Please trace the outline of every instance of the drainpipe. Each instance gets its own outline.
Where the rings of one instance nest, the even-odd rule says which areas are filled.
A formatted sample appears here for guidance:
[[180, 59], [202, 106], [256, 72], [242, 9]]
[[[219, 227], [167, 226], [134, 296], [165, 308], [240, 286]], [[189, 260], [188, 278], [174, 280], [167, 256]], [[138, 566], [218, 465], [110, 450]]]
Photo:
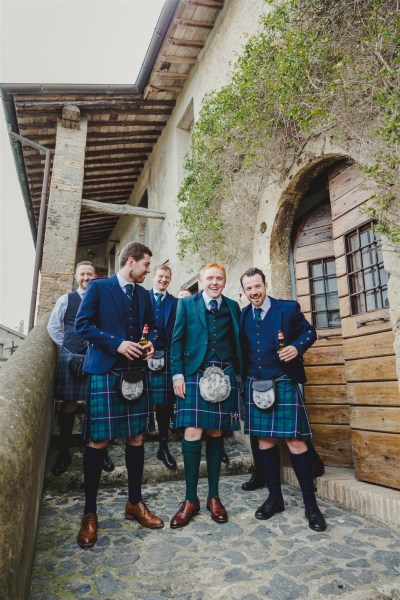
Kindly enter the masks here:
[[27, 144], [41, 152], [45, 153], [45, 166], [42, 187], [40, 210], [37, 234], [35, 259], [30, 308], [28, 330], [28, 334], [33, 328], [36, 309], [38, 290], [39, 275], [42, 259], [45, 228], [46, 216], [46, 203], [50, 171], [51, 157], [52, 151], [41, 145], [15, 133], [9, 127], [9, 136], [14, 139]]

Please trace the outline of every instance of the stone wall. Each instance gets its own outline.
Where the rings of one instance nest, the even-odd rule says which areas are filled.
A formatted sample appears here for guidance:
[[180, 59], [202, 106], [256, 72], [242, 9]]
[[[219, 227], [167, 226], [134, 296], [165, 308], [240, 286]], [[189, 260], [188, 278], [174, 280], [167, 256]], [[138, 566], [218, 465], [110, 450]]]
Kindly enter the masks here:
[[37, 522], [41, 498], [45, 464], [50, 436], [53, 411], [53, 390], [57, 359], [57, 351], [47, 332], [48, 313], [42, 317], [22, 345], [0, 370], [0, 570], [0, 599], [5, 600], [22, 600], [28, 596], [35, 546]]

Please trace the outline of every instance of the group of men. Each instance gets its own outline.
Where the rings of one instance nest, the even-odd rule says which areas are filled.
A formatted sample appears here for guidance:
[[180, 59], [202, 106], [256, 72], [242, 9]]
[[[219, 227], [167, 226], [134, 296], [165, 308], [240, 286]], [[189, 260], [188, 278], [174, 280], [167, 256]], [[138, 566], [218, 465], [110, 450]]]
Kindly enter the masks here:
[[[312, 436], [300, 386], [306, 380], [301, 356], [316, 340], [316, 332], [301, 312], [297, 302], [277, 300], [269, 296], [264, 273], [256, 268], [248, 269], [241, 278], [242, 290], [250, 304], [241, 312], [238, 303], [222, 294], [226, 283], [225, 267], [216, 263], [208, 264], [200, 273], [201, 291], [194, 296], [176, 299], [166, 291], [171, 279], [171, 271], [167, 265], [157, 266], [153, 272], [153, 289], [147, 291], [140, 285], [150, 271], [151, 250], [143, 245], [132, 241], [121, 250], [119, 271], [111, 277], [100, 279], [89, 277], [86, 285], [77, 279], [84, 292], [82, 301], [68, 294], [63, 352], [69, 348], [74, 355], [79, 350], [68, 346], [69, 321], [76, 306], [75, 335], [87, 345], [82, 372], [88, 376], [84, 430], [85, 447], [83, 463], [84, 469], [85, 508], [77, 540], [81, 548], [89, 548], [97, 542], [97, 494], [109, 440], [126, 438], [125, 459], [128, 477], [128, 497], [124, 517], [149, 528], [162, 528], [164, 521], [150, 511], [142, 497], [141, 488], [144, 460], [143, 434], [155, 430], [153, 410], [156, 414], [159, 436], [157, 456], [170, 469], [176, 469], [176, 462], [168, 447], [168, 433], [172, 404], [176, 404], [174, 426], [183, 430], [182, 449], [186, 488], [185, 497], [170, 522], [170, 528], [185, 527], [201, 509], [197, 490], [203, 437], [205, 437], [208, 489], [206, 507], [213, 521], [223, 523], [228, 522], [228, 513], [220, 498], [218, 485], [224, 450], [222, 433], [240, 429], [240, 414], [244, 419], [244, 431], [251, 436], [256, 459], [269, 492], [268, 498], [255, 512], [256, 519], [268, 519], [284, 509], [280, 477], [280, 455], [275, 439], [282, 438], [288, 446], [293, 467], [299, 481], [310, 529], [324, 531], [327, 525], [315, 499], [312, 453], [306, 443]], [[143, 346], [142, 331], [149, 329], [149, 340]], [[285, 338], [286, 346], [279, 348], [280, 337]]]

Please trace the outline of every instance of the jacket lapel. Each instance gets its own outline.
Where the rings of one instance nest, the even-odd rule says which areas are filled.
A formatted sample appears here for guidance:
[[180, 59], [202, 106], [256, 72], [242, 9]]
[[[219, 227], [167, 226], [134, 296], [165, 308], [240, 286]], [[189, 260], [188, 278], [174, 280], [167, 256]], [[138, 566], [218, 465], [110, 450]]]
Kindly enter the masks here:
[[201, 322], [205, 328], [206, 329], [207, 329], [206, 318], [206, 310], [204, 301], [201, 292], [200, 292], [195, 296], [194, 301], [195, 308]]
[[167, 292], [166, 297], [164, 301], [166, 303], [165, 308], [165, 327], [167, 328], [169, 318], [170, 318], [173, 302], [171, 295]]
[[123, 292], [119, 284], [117, 276], [113, 275], [109, 281], [111, 288], [111, 293], [114, 300], [116, 304], [121, 321], [125, 325], [125, 313], [123, 305]]
[[272, 323], [274, 335], [274, 341], [278, 351], [278, 333], [280, 329], [281, 331], [282, 325], [282, 307], [280, 301], [270, 297], [271, 305], [271, 311]]

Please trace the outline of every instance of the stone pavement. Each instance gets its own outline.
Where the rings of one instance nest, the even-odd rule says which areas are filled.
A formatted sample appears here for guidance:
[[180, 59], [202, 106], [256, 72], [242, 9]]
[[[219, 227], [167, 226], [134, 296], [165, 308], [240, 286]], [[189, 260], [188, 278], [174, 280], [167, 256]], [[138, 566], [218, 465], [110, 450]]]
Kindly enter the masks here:
[[240, 599], [251, 600], [262, 598], [273, 600], [321, 599], [372, 600], [400, 599], [400, 531], [346, 510], [326, 500], [319, 501], [328, 522], [328, 530], [322, 534], [311, 531], [304, 517], [300, 492], [285, 484], [284, 491], [286, 510], [267, 521], [257, 521], [253, 513], [266, 497], [266, 491], [244, 492], [240, 486], [247, 479], [247, 475], [225, 476], [221, 479], [220, 494], [229, 512], [230, 522], [221, 525], [213, 522], [205, 508], [207, 481], [202, 479], [198, 488], [202, 511], [188, 526], [180, 530], [170, 530], [168, 523], [184, 496], [184, 484], [181, 480], [144, 485], [145, 501], [167, 523], [163, 530], [151, 531], [123, 518], [126, 495], [126, 489], [109, 487], [101, 489], [99, 496], [99, 541], [93, 549], [81, 550], [75, 542], [82, 511], [82, 496], [78, 491], [56, 496], [45, 492], [42, 506], [30, 600], [65, 600], [72, 599], [161, 600], [167, 598], [182, 600]]

